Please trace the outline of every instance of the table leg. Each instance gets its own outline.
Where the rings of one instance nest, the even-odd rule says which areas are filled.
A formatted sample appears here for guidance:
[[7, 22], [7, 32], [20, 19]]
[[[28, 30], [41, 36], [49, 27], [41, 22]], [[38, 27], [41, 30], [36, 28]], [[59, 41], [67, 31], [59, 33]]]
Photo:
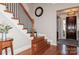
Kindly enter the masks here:
[[0, 47], [0, 55], [2, 55], [2, 49]]
[[14, 55], [13, 50], [13, 46], [9, 47], [11, 48], [11, 52], [13, 56]]
[[5, 48], [5, 52], [7, 56], [7, 48]]

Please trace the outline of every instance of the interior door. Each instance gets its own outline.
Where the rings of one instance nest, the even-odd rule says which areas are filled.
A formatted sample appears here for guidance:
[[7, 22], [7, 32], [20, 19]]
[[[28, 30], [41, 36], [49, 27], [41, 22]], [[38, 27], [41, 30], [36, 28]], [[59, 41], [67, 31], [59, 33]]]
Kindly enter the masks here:
[[69, 16], [71, 17], [66, 17], [66, 39], [76, 39], [76, 16]]

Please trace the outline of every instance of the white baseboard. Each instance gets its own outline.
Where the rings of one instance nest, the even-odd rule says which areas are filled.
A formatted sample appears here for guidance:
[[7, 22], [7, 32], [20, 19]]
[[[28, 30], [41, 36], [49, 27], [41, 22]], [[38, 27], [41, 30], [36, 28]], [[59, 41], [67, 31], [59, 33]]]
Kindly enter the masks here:
[[15, 50], [14, 51], [14, 55], [15, 55], [29, 48], [31, 48], [31, 45], [27, 45], [29, 46], [24, 46]]
[[56, 45], [58, 44], [53, 43], [49, 43], [52, 45], [58, 46]]

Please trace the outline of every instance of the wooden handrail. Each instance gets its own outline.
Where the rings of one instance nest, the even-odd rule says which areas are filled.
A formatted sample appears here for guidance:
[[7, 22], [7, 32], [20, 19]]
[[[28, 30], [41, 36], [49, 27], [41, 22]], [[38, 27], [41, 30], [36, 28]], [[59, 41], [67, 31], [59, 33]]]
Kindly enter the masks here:
[[19, 3], [19, 4], [22, 8], [26, 14], [32, 22], [33, 24], [34, 21], [27, 11], [24, 7], [22, 3]]
[[4, 11], [11, 12], [12, 12], [14, 17], [12, 18], [17, 19], [18, 17], [18, 5], [20, 5], [23, 10], [28, 18], [29, 18], [30, 21], [31, 19], [32, 25], [32, 36], [35, 37], [34, 34], [35, 29], [34, 28], [34, 20], [30, 15], [22, 3], [19, 3], [17, 6], [17, 3], [0, 3], [0, 4], [5, 5], [6, 5], [7, 9], [7, 10]]
[[35, 37], [34, 32], [35, 31], [34, 26], [34, 19], [32, 19], [32, 18], [24, 7], [22, 3], [19, 3], [20, 7], [21, 6], [25, 13], [32, 22], [32, 36]]

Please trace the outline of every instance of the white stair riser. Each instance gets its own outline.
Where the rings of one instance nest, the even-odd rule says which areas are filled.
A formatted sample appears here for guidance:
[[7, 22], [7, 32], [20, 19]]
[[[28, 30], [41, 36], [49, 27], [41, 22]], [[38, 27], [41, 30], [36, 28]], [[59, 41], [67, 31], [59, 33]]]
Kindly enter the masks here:
[[32, 35], [29, 33], [27, 33], [26, 36], [29, 37]]
[[13, 24], [20, 30], [25, 34], [27, 33], [27, 30], [21, 30], [23, 29], [23, 25], [18, 25], [19, 21], [20, 20], [10, 19], [10, 22], [11, 20]]
[[27, 34], [27, 30], [25, 31], [22, 30], [22, 32], [26, 35]]
[[27, 33], [27, 30], [23, 30], [23, 25], [18, 25], [19, 21], [20, 20], [10, 19], [14, 16], [13, 15], [12, 13], [4, 12], [5, 9], [6, 11], [6, 6], [2, 5], [0, 5], [1, 10], [0, 10], [2, 15], [9, 19], [14, 25], [15, 26], [21, 31], [23, 32], [28, 39], [33, 39], [30, 37], [30, 33]]
[[22, 31], [27, 33], [27, 29], [23, 30]]
[[[5, 24], [11, 25], [12, 28], [7, 35], [7, 37], [13, 38], [15, 40], [13, 41], [14, 47], [14, 55], [15, 53], [15, 49], [16, 49], [21, 46], [28, 45], [26, 44], [30, 45], [31, 48], [31, 40], [34, 38], [29, 36], [31, 35], [28, 33], [27, 34], [27, 30], [21, 30], [23, 29], [23, 25], [18, 25], [19, 21], [19, 20], [10, 19], [13, 17], [13, 14], [6, 12], [3, 11], [6, 10], [6, 6], [2, 5], [0, 5], [0, 12], [2, 13], [0, 13], [3, 17], [2, 16], [3, 20], [5, 17], [5, 22], [8, 22]], [[8, 49], [8, 53], [10, 53], [10, 49]], [[6, 52], [4, 51], [3, 51], [4, 53]], [[2, 8], [2, 9], [1, 10], [1, 8]], [[21, 32], [22, 32], [22, 33], [21, 34]], [[22, 42], [22, 43], [21, 44], [21, 42]], [[22, 47], [22, 49], [23, 49], [23, 48]], [[18, 50], [17, 49], [17, 51], [18, 51]]]
[[21, 26], [17, 25], [19, 22], [19, 20], [10, 19], [14, 16], [13, 15], [9, 13], [3, 12], [3, 15], [9, 19], [11, 22], [12, 20], [12, 23], [18, 27], [20, 29], [22, 29], [24, 27], [20, 25]]
[[27, 39], [33, 40], [34, 37], [27, 37]]
[[19, 21], [19, 20], [10, 19], [14, 24], [18, 25]]
[[17, 28], [21, 30], [22, 30], [23, 26], [24, 25], [17, 25]]

